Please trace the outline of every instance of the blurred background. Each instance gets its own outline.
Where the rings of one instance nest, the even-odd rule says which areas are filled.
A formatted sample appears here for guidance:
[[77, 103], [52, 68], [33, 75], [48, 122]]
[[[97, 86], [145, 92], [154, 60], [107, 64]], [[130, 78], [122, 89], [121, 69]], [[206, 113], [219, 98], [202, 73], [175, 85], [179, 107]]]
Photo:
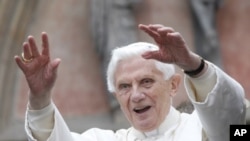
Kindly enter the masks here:
[[[166, 26], [170, 26], [182, 34], [190, 48], [208, 60], [216, 64], [232, 77], [242, 84], [246, 92], [246, 98], [250, 99], [250, 81], [249, 77], [250, 69], [249, 57], [250, 53], [250, 19], [248, 14], [250, 13], [250, 0], [214, 0], [0, 0], [0, 141], [23, 141], [27, 140], [24, 130], [24, 119], [27, 102], [28, 87], [24, 76], [17, 66], [14, 61], [14, 55], [20, 55], [23, 43], [28, 35], [33, 35], [40, 46], [41, 42], [40, 36], [43, 31], [48, 32], [52, 58], [61, 58], [62, 62], [59, 68], [57, 81], [53, 91], [53, 99], [71, 130], [80, 133], [92, 127], [96, 127], [115, 130], [129, 127], [129, 124], [123, 115], [116, 101], [112, 95], [107, 92], [105, 80], [105, 71], [111, 50], [116, 47], [123, 46], [136, 41], [145, 41], [153, 43], [153, 40], [137, 28], [138, 23], [149, 24], [162, 24]], [[178, 107], [184, 103], [188, 102], [182, 83], [177, 95], [174, 100], [174, 106]], [[183, 71], [176, 69], [181, 73]]]

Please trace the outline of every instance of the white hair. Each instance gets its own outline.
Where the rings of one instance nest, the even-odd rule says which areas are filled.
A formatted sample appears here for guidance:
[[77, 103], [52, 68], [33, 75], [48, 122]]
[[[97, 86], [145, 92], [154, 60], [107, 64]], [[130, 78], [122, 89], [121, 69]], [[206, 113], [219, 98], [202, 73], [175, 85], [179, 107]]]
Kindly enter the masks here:
[[[115, 93], [114, 75], [117, 68], [119, 61], [127, 59], [132, 57], [139, 56], [148, 51], [154, 51], [159, 50], [158, 46], [155, 45], [150, 43], [142, 42], [136, 42], [138, 43], [129, 44], [129, 45], [117, 48], [112, 51], [112, 55], [107, 69], [107, 84], [109, 92], [113, 93], [114, 91]], [[172, 64], [163, 63], [159, 61], [155, 60], [155, 64], [157, 69], [163, 73], [165, 81], [166, 80], [167, 80], [172, 76], [174, 75], [175, 71], [174, 65]]]

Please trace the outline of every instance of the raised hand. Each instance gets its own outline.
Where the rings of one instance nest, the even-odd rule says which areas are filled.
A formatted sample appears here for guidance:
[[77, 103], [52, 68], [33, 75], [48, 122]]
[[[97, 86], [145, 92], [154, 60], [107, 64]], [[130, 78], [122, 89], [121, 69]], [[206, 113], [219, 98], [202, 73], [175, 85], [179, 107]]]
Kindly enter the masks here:
[[170, 27], [166, 27], [162, 25], [157, 24], [151, 25], [145, 25], [141, 24], [140, 23], [139, 28], [145, 32], [154, 39], [154, 40], [159, 47], [159, 50], [157, 51], [146, 52], [146, 53], [142, 55], [144, 58], [149, 59], [154, 59], [167, 63], [172, 63], [177, 65], [183, 69], [186, 70], [193, 70], [197, 68], [199, 66], [200, 62], [199, 56], [195, 54], [187, 47], [186, 43], [180, 34], [180, 33], [174, 31], [174, 29]]
[[49, 43], [47, 34], [44, 31], [41, 36], [42, 40], [42, 50], [40, 54], [36, 44], [36, 43], [33, 37], [31, 36], [28, 37], [28, 41], [23, 43], [23, 51], [21, 57], [19, 56], [15, 56], [15, 60], [17, 64], [24, 74], [25, 76], [30, 90], [29, 99], [30, 108], [33, 109], [41, 109], [48, 105], [50, 103], [51, 99], [51, 90], [54, 85], [56, 78], [57, 73], [57, 69], [61, 61], [61, 60], [57, 58], [52, 61], [51, 60], [49, 50]]

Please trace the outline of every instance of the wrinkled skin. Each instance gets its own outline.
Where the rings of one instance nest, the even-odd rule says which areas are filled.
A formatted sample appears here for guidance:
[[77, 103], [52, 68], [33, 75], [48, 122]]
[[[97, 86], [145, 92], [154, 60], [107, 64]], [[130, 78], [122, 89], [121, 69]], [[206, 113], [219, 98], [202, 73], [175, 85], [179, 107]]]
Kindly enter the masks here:
[[157, 128], [162, 123], [169, 111], [171, 105], [171, 101], [172, 97], [176, 94], [180, 81], [180, 75], [176, 74], [172, 76], [169, 80], [164, 80], [164, 74], [156, 68], [154, 60], [147, 60], [141, 57], [135, 57], [120, 61], [117, 67], [115, 74], [115, 89], [116, 87], [115, 95], [120, 105], [123, 112], [132, 125], [138, 130], [147, 132]]
[[[53, 87], [56, 80], [57, 73], [57, 69], [61, 61], [59, 58], [52, 60], [51, 59], [49, 51], [49, 43], [47, 34], [44, 31], [41, 36], [42, 40], [41, 51], [40, 53], [33, 37], [31, 36], [28, 37], [28, 41], [23, 43], [23, 49], [24, 57], [28, 60], [32, 58], [32, 62], [26, 62], [19, 56], [15, 56], [15, 60], [17, 64], [24, 74], [26, 78], [30, 90], [29, 97], [29, 107], [36, 110], [41, 109], [47, 106], [51, 101], [51, 91]], [[157, 44], [160, 48], [160, 50], [156, 52], [148, 52], [142, 55], [146, 59], [155, 59], [164, 62], [169, 63], [173, 63], [177, 65], [181, 68], [185, 70], [193, 70], [197, 68], [200, 64], [200, 60], [199, 56], [190, 51], [187, 46], [185, 42], [179, 33], [175, 31], [171, 28], [156, 24], [157, 25], [144, 25], [140, 24], [139, 28], [145, 32], [154, 39]]]
[[29, 99], [29, 104], [31, 109], [41, 109], [48, 105], [50, 102], [51, 94], [51, 90], [54, 85], [56, 78], [57, 73], [57, 69], [59, 65], [61, 60], [59, 59], [51, 60], [49, 50], [49, 45], [48, 38], [47, 34], [43, 32], [41, 36], [42, 38], [42, 49], [41, 53], [39, 52], [35, 41], [33, 37], [31, 36], [28, 37], [28, 41], [23, 43], [23, 51], [25, 59], [29, 59], [33, 58], [32, 62], [27, 63], [23, 61], [21, 57], [17, 56], [15, 56], [15, 60], [20, 69], [22, 70], [26, 78], [30, 90]]
[[143, 55], [144, 58], [149, 59], [155, 59], [162, 62], [175, 64], [179, 66], [181, 69], [188, 70], [194, 70], [199, 67], [200, 61], [199, 56], [195, 54], [187, 47], [186, 43], [180, 34], [180, 33], [176, 32], [170, 27], [166, 27], [162, 25], [157, 24], [153, 25], [145, 25], [139, 24], [139, 28], [145, 32], [154, 39], [154, 40], [159, 47], [159, 51], [148, 52], [144, 54]]

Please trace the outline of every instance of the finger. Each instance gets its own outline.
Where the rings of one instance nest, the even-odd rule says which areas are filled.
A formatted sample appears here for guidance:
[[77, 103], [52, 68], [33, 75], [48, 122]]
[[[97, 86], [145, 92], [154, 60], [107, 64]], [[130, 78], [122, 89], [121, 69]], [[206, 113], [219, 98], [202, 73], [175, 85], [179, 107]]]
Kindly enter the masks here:
[[150, 27], [149, 28], [152, 30], [156, 31], [161, 28], [166, 27], [164, 25], [158, 24], [152, 24], [148, 26]]
[[42, 37], [42, 55], [50, 56], [49, 49], [49, 45], [48, 36], [46, 32], [42, 32], [41, 39]]
[[185, 41], [179, 32], [172, 32], [174, 33], [170, 33], [167, 35], [168, 37], [169, 38], [177, 44], [180, 45], [184, 45], [185, 43]]
[[28, 59], [32, 58], [32, 56], [29, 44], [26, 42], [24, 42], [23, 45], [23, 55], [22, 53], [23, 56], [22, 57], [26, 58], [24, 59]]
[[140, 28], [144, 28], [149, 26], [143, 24], [139, 24], [138, 27]]
[[163, 35], [167, 35], [169, 33], [173, 33], [174, 31], [174, 29], [170, 27], [161, 27], [163, 28], [158, 28], [157, 30], [159, 34]]
[[160, 36], [155, 30], [150, 29], [150, 27], [149, 26], [140, 24], [139, 27], [140, 29], [147, 33], [147, 34], [153, 38], [156, 38]]
[[148, 25], [140, 24], [138, 25], [139, 29], [140, 29], [144, 31], [144, 30], [148, 30], [149, 28], [149, 26]]
[[157, 30], [157, 31], [160, 36], [160, 38], [158, 39], [162, 39], [158, 41], [160, 42], [158, 43], [163, 43], [163, 44], [169, 41], [168, 33], [169, 35], [169, 33], [173, 33], [174, 31], [174, 29], [170, 27], [162, 27], [158, 29]]
[[24, 72], [25, 72], [26, 68], [25, 64], [23, 63], [21, 58], [19, 56], [15, 56], [14, 58], [19, 68]]
[[50, 73], [50, 77], [55, 77], [57, 74], [58, 67], [61, 61], [61, 59], [57, 58], [58, 59], [54, 59], [50, 64], [50, 68], [49, 66], [50, 70], [49, 71]]
[[28, 38], [28, 42], [31, 50], [32, 56], [35, 57], [39, 56], [39, 52], [37, 46], [36, 45], [35, 38], [34, 40], [33, 36], [29, 36]]
[[59, 58], [55, 59], [51, 62], [52, 69], [53, 71], [57, 70], [58, 67], [61, 61], [61, 59]]
[[166, 27], [164, 25], [160, 24], [150, 24], [149, 27], [152, 28], [159, 28]]
[[149, 51], [142, 54], [142, 56], [143, 58], [148, 59], [155, 59], [160, 61], [161, 59], [159, 52], [160, 51]]
[[177, 38], [182, 38], [181, 34], [178, 32], [172, 32], [174, 33], [169, 33], [168, 36], [171, 36]]

